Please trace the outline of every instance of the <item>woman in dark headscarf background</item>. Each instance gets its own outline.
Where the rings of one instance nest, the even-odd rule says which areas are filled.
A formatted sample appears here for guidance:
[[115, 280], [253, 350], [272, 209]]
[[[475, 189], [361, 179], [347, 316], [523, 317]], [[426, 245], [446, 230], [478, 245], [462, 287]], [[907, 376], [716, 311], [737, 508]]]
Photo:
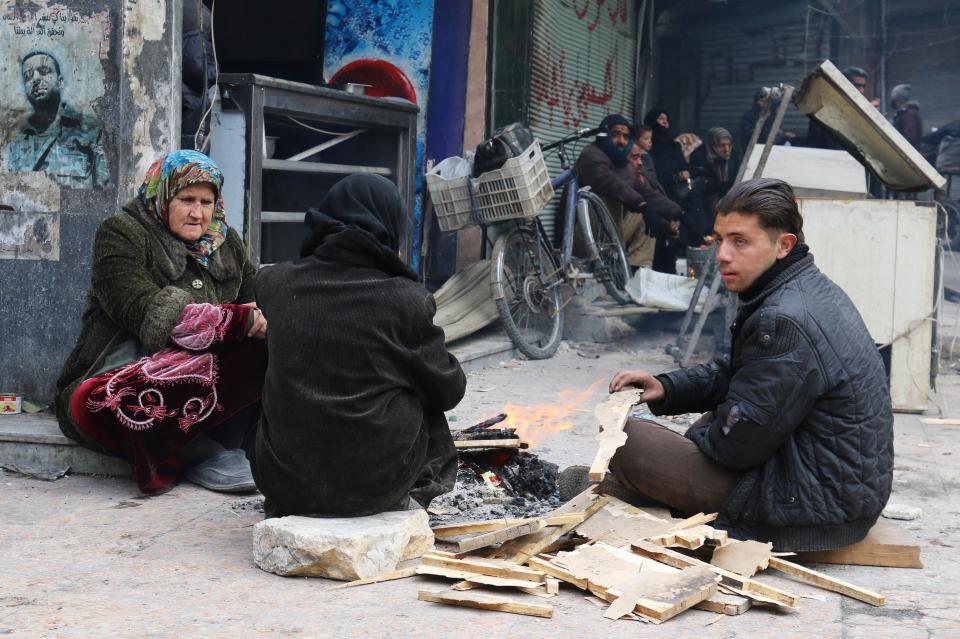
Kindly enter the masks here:
[[662, 238], [657, 241], [654, 258], [653, 269], [660, 272], [676, 273], [676, 260], [678, 252], [682, 254], [686, 245], [694, 236], [699, 225], [698, 221], [702, 218], [700, 202], [697, 198], [691, 197], [689, 165], [680, 145], [671, 131], [671, 125], [668, 112], [661, 108], [653, 108], [645, 115], [643, 123], [651, 128], [653, 143], [650, 154], [654, 161], [655, 170], [658, 180], [665, 190], [667, 195], [684, 209], [684, 217], [681, 223], [681, 235], [679, 241]]
[[249, 450], [257, 485], [266, 498], [266, 515], [359, 516], [412, 507], [411, 498], [421, 506], [453, 487], [458, 459], [443, 411], [456, 407], [465, 392], [466, 378], [457, 360], [446, 350], [443, 330], [434, 325], [435, 302], [398, 255], [407, 220], [397, 187], [381, 176], [358, 174], [342, 179], [328, 193], [318, 208], [308, 210], [305, 221], [310, 231], [299, 260], [263, 268], [257, 279], [258, 303], [271, 324], [267, 339], [270, 354], [264, 389], [262, 423]]

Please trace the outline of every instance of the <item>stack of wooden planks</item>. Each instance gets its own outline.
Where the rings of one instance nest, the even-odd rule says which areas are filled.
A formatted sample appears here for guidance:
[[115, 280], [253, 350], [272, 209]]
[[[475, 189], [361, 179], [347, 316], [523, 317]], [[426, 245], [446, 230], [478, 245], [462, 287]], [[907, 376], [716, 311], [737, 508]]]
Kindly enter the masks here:
[[[885, 605], [885, 595], [791, 561], [914, 567], [921, 567], [918, 546], [903, 538], [891, 524], [880, 521], [863, 542], [843, 549], [821, 553], [807, 553], [789, 558], [773, 553], [771, 544], [730, 539], [725, 532], [711, 526], [717, 515], [701, 513], [679, 521], [662, 509], [636, 507], [609, 496], [598, 494], [595, 485], [544, 517], [461, 523], [434, 528], [435, 537], [451, 549], [430, 551], [420, 559], [419, 565], [337, 587], [341, 588], [419, 575], [455, 581], [447, 590], [420, 590], [417, 598], [427, 602], [548, 618], [553, 616], [553, 607], [542, 600], [557, 596], [561, 582], [585, 592], [588, 599], [604, 608], [603, 617], [661, 624], [691, 608], [717, 613], [717, 617], [742, 615], [753, 606], [772, 606], [782, 610], [797, 610], [801, 597], [780, 583], [754, 577], [766, 570], [876, 606]], [[610, 459], [625, 437], [622, 432], [630, 407], [639, 397], [635, 394], [616, 396], [596, 409], [601, 428], [598, 453], [590, 472], [593, 478], [602, 478]], [[504, 591], [537, 597], [530, 599]]]

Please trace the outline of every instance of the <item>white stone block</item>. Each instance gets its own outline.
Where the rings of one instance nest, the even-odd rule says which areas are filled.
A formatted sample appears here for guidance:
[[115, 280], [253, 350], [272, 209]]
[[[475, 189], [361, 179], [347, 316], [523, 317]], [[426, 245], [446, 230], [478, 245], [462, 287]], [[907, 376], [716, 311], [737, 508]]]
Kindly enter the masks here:
[[399, 562], [419, 557], [433, 547], [434, 538], [427, 513], [421, 509], [408, 511], [388, 512], [370, 516], [351, 518], [319, 518], [292, 516], [264, 520], [254, 527], [254, 562], [262, 570], [284, 576], [314, 576], [347, 581], [375, 576], [396, 569]]
[[882, 512], [882, 516], [889, 519], [906, 520], [914, 520], [919, 519], [922, 515], [922, 509], [918, 507], [902, 504], [888, 503]]

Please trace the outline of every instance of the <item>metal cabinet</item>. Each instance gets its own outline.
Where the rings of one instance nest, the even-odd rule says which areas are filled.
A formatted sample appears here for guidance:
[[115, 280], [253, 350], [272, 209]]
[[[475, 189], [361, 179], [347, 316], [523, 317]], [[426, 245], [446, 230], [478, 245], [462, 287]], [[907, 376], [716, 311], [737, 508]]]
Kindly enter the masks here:
[[[218, 139], [216, 130], [211, 139], [211, 154], [226, 170], [225, 198], [230, 198], [230, 164], [242, 172], [243, 235], [255, 265], [295, 258], [304, 234], [302, 223], [305, 210], [317, 205], [331, 186], [350, 173], [371, 173], [384, 175], [397, 185], [409, 212], [413, 210], [417, 107], [405, 100], [354, 95], [341, 91], [251, 74], [224, 74], [218, 79], [223, 95], [223, 122], [242, 119], [242, 124], [227, 128]], [[409, 233], [402, 246], [403, 255], [409, 255], [411, 239]]]

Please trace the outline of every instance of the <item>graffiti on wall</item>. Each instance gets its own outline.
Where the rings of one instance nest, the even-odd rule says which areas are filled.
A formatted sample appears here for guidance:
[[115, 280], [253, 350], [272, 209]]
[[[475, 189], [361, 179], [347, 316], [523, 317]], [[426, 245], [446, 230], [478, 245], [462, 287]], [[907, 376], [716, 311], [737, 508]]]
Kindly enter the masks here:
[[611, 37], [622, 33], [631, 39], [635, 16], [635, 7], [626, 0], [571, 0], [557, 3], [540, 3], [535, 18], [538, 29], [548, 29], [546, 25], [565, 24], [584, 31], [591, 43], [588, 56], [568, 57], [564, 37], [545, 38], [544, 46], [534, 46], [532, 65], [537, 71], [531, 85], [531, 119], [550, 126], [561, 126], [568, 129], [596, 125], [603, 116], [611, 112], [632, 113], [633, 93], [627, 91], [623, 80], [628, 73], [632, 75], [634, 51], [622, 51], [620, 43], [623, 38]]
[[[364, 65], [374, 72], [389, 66], [391, 72], [382, 74], [385, 82], [398, 87], [397, 95], [409, 97], [402, 87], [411, 87], [419, 107], [416, 147], [416, 162], [414, 226], [413, 238], [419, 238], [420, 209], [425, 142], [425, 124], [431, 55], [433, 14], [433, 0], [355, 0], [349, 3], [339, 0], [330, 0], [328, 7], [325, 41], [324, 76], [330, 78], [349, 65]], [[419, 255], [418, 246], [413, 246], [413, 258]]]
[[101, 124], [94, 112], [95, 102], [105, 94], [103, 62], [108, 56], [110, 44], [110, 25], [108, 12], [84, 14], [53, 3], [13, 3], [0, 1], [0, 172], [19, 174], [45, 174], [60, 186], [75, 189], [90, 189], [104, 186], [110, 181]]

